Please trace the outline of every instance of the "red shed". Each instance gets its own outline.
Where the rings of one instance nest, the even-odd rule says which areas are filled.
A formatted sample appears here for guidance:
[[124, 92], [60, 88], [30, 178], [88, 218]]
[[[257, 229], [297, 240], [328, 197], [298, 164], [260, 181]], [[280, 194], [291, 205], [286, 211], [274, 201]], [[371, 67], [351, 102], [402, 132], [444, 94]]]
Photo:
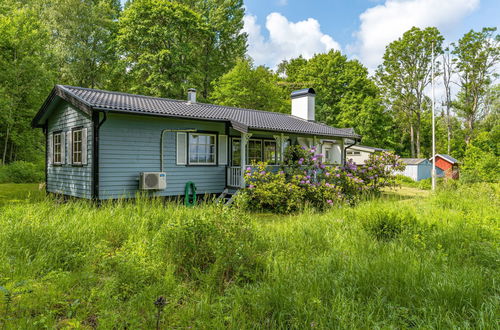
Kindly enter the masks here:
[[[436, 168], [438, 176], [443, 176], [447, 178], [455, 179], [459, 179], [459, 161], [454, 158], [448, 155], [440, 154], [436, 154]], [[432, 158], [429, 160], [432, 161]]]

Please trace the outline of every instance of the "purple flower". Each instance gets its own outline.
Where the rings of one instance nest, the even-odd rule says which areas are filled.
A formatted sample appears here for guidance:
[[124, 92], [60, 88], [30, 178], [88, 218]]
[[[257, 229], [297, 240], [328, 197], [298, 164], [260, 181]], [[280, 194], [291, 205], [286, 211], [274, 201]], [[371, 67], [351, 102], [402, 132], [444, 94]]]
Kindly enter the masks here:
[[372, 179], [375, 177], [371, 176], [369, 178], [370, 180], [374, 180]]
[[246, 171], [251, 171], [252, 168], [250, 167], [248, 167], [247, 166]]
[[251, 176], [251, 173], [246, 173], [246, 176]]
[[332, 204], [333, 204], [333, 201], [331, 200], [327, 200], [327, 203]]
[[261, 171], [260, 174], [263, 175], [267, 173], [265, 171]]
[[311, 161], [316, 161], [317, 159], [317, 157], [313, 157], [312, 156]]
[[325, 169], [327, 167], [323, 164], [321, 164], [320, 167], [321, 169]]
[[325, 174], [326, 176], [330, 176], [331, 173], [330, 172], [326, 172]]
[[306, 178], [309, 179], [312, 177], [309, 175], [307, 175]]
[[300, 158], [298, 162], [299, 166], [300, 164], [301, 166], [304, 161], [304, 158]]
[[248, 188], [251, 189], [255, 188], [255, 186], [251, 184], [251, 186], [250, 184]]
[[339, 174], [334, 175], [338, 178], [342, 175]]
[[300, 181], [301, 184], [305, 184], [305, 181], [303, 180]]
[[370, 166], [369, 168], [368, 166], [368, 170], [372, 170], [374, 168]]

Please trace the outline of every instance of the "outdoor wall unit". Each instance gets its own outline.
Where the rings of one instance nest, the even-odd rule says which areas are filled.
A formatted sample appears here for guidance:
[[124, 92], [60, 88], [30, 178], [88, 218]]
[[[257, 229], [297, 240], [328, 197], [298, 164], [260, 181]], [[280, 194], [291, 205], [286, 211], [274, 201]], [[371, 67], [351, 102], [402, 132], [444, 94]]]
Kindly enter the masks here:
[[140, 175], [139, 186], [141, 190], [162, 190], [166, 189], [167, 184], [166, 181], [166, 173], [164, 172], [141, 172]]

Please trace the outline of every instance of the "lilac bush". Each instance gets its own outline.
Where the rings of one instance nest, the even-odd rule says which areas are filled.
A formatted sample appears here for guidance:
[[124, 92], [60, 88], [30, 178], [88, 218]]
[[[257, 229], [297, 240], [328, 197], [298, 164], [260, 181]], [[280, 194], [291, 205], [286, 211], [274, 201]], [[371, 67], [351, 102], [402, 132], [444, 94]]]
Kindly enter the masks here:
[[279, 171], [270, 171], [266, 163], [259, 163], [255, 166], [247, 167], [246, 174], [247, 188], [244, 192], [246, 203], [249, 208], [257, 210], [267, 210], [278, 213], [288, 213], [298, 211], [309, 205], [321, 211], [333, 206], [346, 203], [355, 204], [363, 194], [379, 193], [381, 188], [395, 185], [394, 171], [405, 169], [398, 157], [392, 153], [384, 153], [372, 154], [365, 165], [357, 165], [350, 161], [346, 162], [345, 166], [334, 166], [323, 164], [322, 159], [323, 155], [317, 153], [316, 147], [308, 148], [297, 146], [291, 146], [286, 150], [284, 164]]

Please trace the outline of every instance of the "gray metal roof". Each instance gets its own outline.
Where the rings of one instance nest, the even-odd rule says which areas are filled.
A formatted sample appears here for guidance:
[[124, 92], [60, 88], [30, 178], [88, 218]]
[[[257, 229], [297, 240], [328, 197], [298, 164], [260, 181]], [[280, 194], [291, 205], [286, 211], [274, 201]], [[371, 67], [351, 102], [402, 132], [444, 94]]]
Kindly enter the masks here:
[[404, 164], [409, 165], [417, 165], [423, 162], [427, 161], [427, 159], [423, 158], [402, 158], [400, 159]]
[[207, 120], [231, 122], [232, 127], [245, 133], [250, 129], [316, 135], [342, 137], [358, 139], [361, 137], [351, 128], [335, 128], [321, 123], [308, 121], [291, 115], [272, 112], [199, 103], [190, 103], [186, 101], [168, 99], [86, 88], [69, 86], [57, 85], [33, 121], [33, 126], [40, 126], [44, 113], [55, 94], [71, 103], [77, 103], [84, 108], [92, 110], [105, 110], [122, 113], [126, 113]]

